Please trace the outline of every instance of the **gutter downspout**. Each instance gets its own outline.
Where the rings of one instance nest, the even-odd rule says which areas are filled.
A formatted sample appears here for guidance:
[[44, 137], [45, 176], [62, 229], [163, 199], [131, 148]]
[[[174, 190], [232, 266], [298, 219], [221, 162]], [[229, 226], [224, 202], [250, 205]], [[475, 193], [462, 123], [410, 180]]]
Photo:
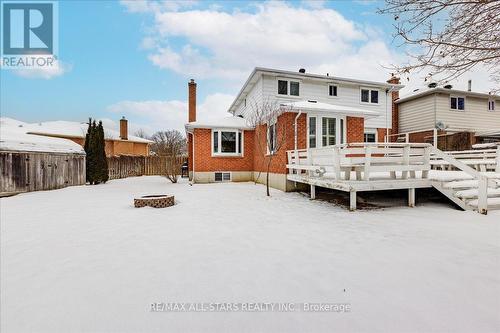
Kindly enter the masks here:
[[295, 116], [294, 125], [294, 149], [297, 150], [298, 144], [298, 123], [297, 125], [298, 119], [302, 113], [302, 110], [299, 110], [299, 111], [296, 117]]

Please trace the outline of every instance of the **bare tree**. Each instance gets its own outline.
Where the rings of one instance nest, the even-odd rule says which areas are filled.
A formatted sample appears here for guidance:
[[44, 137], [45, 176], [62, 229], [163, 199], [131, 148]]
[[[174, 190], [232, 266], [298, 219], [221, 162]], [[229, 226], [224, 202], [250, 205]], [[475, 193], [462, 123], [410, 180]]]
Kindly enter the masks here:
[[161, 131], [154, 133], [151, 139], [153, 142], [151, 149], [157, 156], [166, 157], [166, 177], [173, 183], [177, 182], [183, 161], [186, 149], [186, 140], [182, 133], [177, 130], [170, 130], [166, 131]]
[[145, 130], [141, 128], [139, 129], [138, 130], [134, 132], [134, 136], [141, 137], [139, 138], [149, 139], [149, 137]]
[[[500, 85], [500, 0], [385, 0], [386, 7], [378, 10], [379, 13], [393, 15], [395, 22], [395, 40], [402, 40], [402, 45], [410, 46], [416, 53], [407, 53], [411, 60], [401, 65], [392, 65], [393, 69], [402, 75], [406, 76], [411, 72], [430, 71], [425, 75], [427, 80], [432, 78], [438, 83], [444, 83], [457, 78], [478, 65], [482, 65], [488, 70], [493, 81]], [[498, 91], [498, 85], [493, 89]]]
[[262, 163], [257, 178], [260, 178], [263, 169], [266, 173], [266, 195], [270, 197], [269, 181], [269, 177], [272, 161], [276, 158], [281, 159], [285, 156], [284, 152], [287, 132], [286, 123], [283, 119], [279, 119], [283, 114], [285, 109], [277, 103], [268, 101], [260, 103], [253, 103], [248, 121], [251, 126], [255, 127], [255, 143], [259, 156], [263, 156]]

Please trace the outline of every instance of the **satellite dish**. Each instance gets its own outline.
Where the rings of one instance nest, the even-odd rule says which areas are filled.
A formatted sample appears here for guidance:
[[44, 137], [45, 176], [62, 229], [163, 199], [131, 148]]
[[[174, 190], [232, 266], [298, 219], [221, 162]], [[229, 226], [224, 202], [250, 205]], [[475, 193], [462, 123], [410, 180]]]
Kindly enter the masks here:
[[446, 128], [444, 122], [440, 121], [437, 121], [435, 125], [436, 129], [440, 130], [444, 130]]

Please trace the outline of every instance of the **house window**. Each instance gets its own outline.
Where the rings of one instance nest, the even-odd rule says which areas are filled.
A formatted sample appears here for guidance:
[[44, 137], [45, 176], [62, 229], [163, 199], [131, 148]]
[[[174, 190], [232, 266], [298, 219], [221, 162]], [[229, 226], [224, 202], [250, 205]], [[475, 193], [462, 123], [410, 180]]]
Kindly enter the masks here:
[[489, 100], [488, 103], [488, 111], [494, 111], [495, 109], [495, 101], [493, 100]]
[[299, 96], [299, 82], [290, 81], [290, 95], [295, 96]]
[[379, 102], [379, 92], [378, 90], [364, 89], [365, 88], [361, 89], [361, 102], [363, 103], [378, 104]]
[[215, 180], [215, 182], [231, 181], [231, 176], [230, 172], [215, 172], [214, 176]]
[[242, 151], [243, 139], [241, 131], [231, 130], [214, 130], [212, 138], [213, 154], [216, 155], [241, 155]]
[[316, 117], [309, 117], [309, 148], [316, 148]]
[[278, 80], [278, 94], [283, 95], [288, 95], [288, 81], [282, 80]]
[[372, 143], [376, 142], [376, 134], [374, 133], [364, 133], [364, 142], [372, 142]]
[[341, 118], [340, 121], [340, 143], [343, 144], [344, 142], [344, 119]]
[[267, 136], [268, 142], [268, 148], [269, 154], [274, 154], [276, 151], [276, 123], [275, 123], [268, 126]]
[[278, 80], [278, 95], [296, 96], [300, 96], [300, 82], [296, 81], [280, 80]]
[[335, 145], [336, 143], [336, 118], [329, 118], [323, 117], [322, 120], [322, 147], [326, 146]]
[[329, 96], [336, 97], [337, 95], [338, 87], [335, 85], [329, 85]]
[[454, 110], [464, 110], [465, 104], [465, 98], [463, 97], [450, 97], [450, 108]]

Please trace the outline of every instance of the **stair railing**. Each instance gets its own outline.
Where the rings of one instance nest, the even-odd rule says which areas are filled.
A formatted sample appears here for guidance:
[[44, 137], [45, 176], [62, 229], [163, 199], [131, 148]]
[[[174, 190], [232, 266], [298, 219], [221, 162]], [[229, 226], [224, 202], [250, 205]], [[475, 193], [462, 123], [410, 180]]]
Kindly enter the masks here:
[[434, 155], [446, 161], [452, 165], [456, 168], [466, 173], [471, 176], [476, 180], [478, 180], [478, 212], [482, 214], [487, 214], [488, 206], [487, 198], [488, 180], [487, 176], [458, 160], [457, 159], [434, 147], [432, 147], [432, 151]]

